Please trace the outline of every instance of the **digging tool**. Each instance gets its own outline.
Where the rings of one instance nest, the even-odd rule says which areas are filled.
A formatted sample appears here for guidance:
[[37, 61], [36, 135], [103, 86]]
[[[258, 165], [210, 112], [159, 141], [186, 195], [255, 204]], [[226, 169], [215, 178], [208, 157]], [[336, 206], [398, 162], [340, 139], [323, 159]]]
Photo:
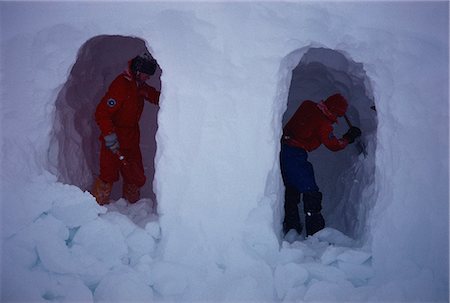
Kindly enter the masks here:
[[[360, 154], [363, 153], [364, 157], [368, 156], [367, 155], [367, 153], [365, 145], [362, 143], [360, 138], [357, 138], [355, 141], [355, 145], [358, 150], [359, 155]], [[344, 117], [348, 126], [351, 128], [353, 127], [353, 126], [347, 115], [345, 113]]]

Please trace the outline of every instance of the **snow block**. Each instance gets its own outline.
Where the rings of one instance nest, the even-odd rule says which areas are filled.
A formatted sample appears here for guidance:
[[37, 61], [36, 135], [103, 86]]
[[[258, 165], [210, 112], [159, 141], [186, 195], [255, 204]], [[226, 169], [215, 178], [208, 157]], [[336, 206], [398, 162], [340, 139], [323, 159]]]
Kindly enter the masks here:
[[362, 264], [371, 259], [371, 255], [370, 253], [356, 250], [349, 249], [337, 255], [337, 260], [347, 263], [355, 264], [357, 265]]
[[78, 247], [78, 249], [84, 251], [86, 255], [91, 255], [100, 262], [110, 267], [121, 265], [128, 253], [128, 247], [125, 242], [125, 238], [122, 233], [120, 227], [109, 222], [101, 218], [97, 218], [97, 219], [82, 226], [73, 238], [73, 247]]
[[347, 281], [334, 282], [328, 281], [316, 281], [309, 287], [303, 299], [307, 302], [350, 302], [354, 292], [355, 292], [355, 289], [351, 283]]
[[143, 282], [139, 274], [132, 272], [116, 272], [108, 275], [101, 280], [94, 293], [94, 298], [95, 302], [106, 302], [104, 303], [115, 302], [119, 303], [126, 302], [152, 302], [154, 299], [153, 291], [151, 287]]
[[[106, 212], [105, 208], [100, 206], [96, 203], [95, 199], [89, 192], [82, 193], [77, 187], [73, 187], [74, 190], [66, 190], [64, 197], [55, 202], [50, 212], [53, 216], [63, 222], [68, 228], [78, 227], [93, 220], [98, 217], [98, 215]], [[70, 195], [75, 189], [80, 193], [76, 192], [74, 194]]]
[[161, 263], [156, 263], [152, 266], [151, 271], [152, 285], [155, 291], [163, 297], [168, 296], [180, 295], [186, 290], [189, 284], [189, 277], [188, 270], [182, 266], [173, 263], [165, 262], [159, 262]]
[[274, 277], [275, 289], [278, 297], [281, 301], [291, 289], [297, 288], [305, 284], [309, 277], [309, 273], [302, 265], [294, 263], [287, 263], [289, 264], [281, 265], [276, 267], [274, 273]]
[[158, 223], [154, 221], [152, 222], [150, 222], [145, 225], [145, 229], [155, 240], [159, 240], [161, 236], [161, 229], [159, 223]]
[[367, 284], [367, 280], [373, 277], [375, 273], [374, 272], [373, 268], [370, 266], [351, 263], [347, 263], [339, 261], [337, 267], [345, 273], [349, 281], [350, 281], [356, 286], [360, 286], [365, 285]]
[[309, 273], [311, 279], [315, 279], [319, 281], [328, 281], [332, 282], [339, 283], [343, 281], [346, 281], [347, 277], [345, 273], [341, 270], [333, 266], [326, 266], [319, 263], [304, 263], [303, 266]]
[[322, 241], [329, 242], [327, 243], [338, 245], [336, 246], [352, 247], [355, 245], [355, 241], [341, 232], [335, 229], [327, 227], [316, 233], [313, 237], [314, 237]]
[[41, 297], [47, 301], [74, 302], [94, 302], [93, 296], [91, 291], [84, 283], [81, 279], [75, 276], [66, 276], [53, 276], [51, 282], [51, 287], [45, 290], [45, 294]]
[[148, 254], [152, 254], [155, 250], [156, 246], [154, 238], [148, 233], [144, 230], [140, 228], [136, 228], [126, 239], [126, 243], [130, 251], [129, 254], [132, 264], [136, 263], [137, 260], [144, 255]]
[[339, 256], [344, 252], [348, 250], [348, 248], [341, 247], [337, 247], [333, 245], [330, 245], [323, 253], [320, 258], [322, 264], [329, 265], [336, 261], [337, 261], [338, 256]]
[[293, 248], [292, 248], [288, 245], [284, 245], [288, 242], [283, 242], [283, 246], [280, 250], [279, 255], [277, 261], [277, 263], [282, 265], [290, 263], [299, 263], [305, 259], [305, 253], [303, 249]]

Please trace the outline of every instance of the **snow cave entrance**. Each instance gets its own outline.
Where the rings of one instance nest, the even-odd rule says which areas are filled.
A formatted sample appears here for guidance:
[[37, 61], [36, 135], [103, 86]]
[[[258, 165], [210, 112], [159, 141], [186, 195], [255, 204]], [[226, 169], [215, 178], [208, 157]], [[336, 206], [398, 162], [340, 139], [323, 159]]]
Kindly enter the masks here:
[[[104, 35], [91, 38], [79, 49], [76, 61], [73, 66], [66, 82], [58, 94], [55, 104], [56, 109], [50, 153], [50, 160], [52, 172], [58, 176], [59, 181], [76, 186], [83, 190], [90, 190], [92, 183], [99, 173], [99, 157], [100, 145], [99, 138], [100, 132], [94, 118], [94, 113], [97, 105], [105, 93], [113, 79], [127, 68], [128, 61], [138, 55], [148, 50], [145, 41], [139, 38], [113, 35]], [[156, 197], [152, 186], [155, 173], [154, 160], [156, 152], [156, 145], [157, 117], [158, 107], [146, 102], [140, 122], [141, 132], [141, 149], [147, 182], [141, 190], [141, 198], [149, 198], [156, 204]], [[147, 82], [159, 91], [161, 87], [160, 76], [162, 72], [158, 66], [155, 75]], [[114, 183], [111, 199], [116, 200], [121, 197], [122, 181]]]
[[[322, 146], [309, 154], [309, 161], [313, 164], [317, 183], [323, 195], [323, 208], [322, 212], [326, 221], [326, 226], [336, 229], [357, 240], [363, 240], [368, 226], [369, 213], [373, 207], [375, 196], [374, 184], [375, 176], [375, 158], [377, 119], [371, 85], [364, 69], [363, 64], [355, 62], [343, 53], [335, 50], [319, 47], [308, 47], [292, 53], [287, 57], [285, 62], [300, 62], [296, 65], [290, 66], [292, 76], [288, 91], [287, 106], [282, 122], [284, 126], [297, 109], [301, 102], [308, 99], [317, 102], [325, 99], [332, 94], [339, 92], [346, 97], [349, 102], [349, 108], [346, 114], [353, 125], [361, 128], [362, 135], [358, 143], [354, 143], [341, 151], [333, 152]], [[349, 128], [344, 118], [340, 118], [334, 129], [335, 135], [340, 138]], [[299, 206], [301, 217], [303, 214], [303, 201]]]

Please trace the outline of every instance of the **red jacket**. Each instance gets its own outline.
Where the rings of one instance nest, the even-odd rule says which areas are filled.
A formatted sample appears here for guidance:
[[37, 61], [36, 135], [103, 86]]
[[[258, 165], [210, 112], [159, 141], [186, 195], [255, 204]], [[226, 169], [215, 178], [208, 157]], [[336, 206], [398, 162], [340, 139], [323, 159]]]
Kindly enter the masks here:
[[332, 124], [337, 121], [337, 117], [344, 115], [347, 108], [345, 101], [345, 106], [341, 103], [338, 111], [332, 111], [329, 109], [334, 109], [332, 102], [330, 103], [331, 97], [324, 102], [318, 104], [309, 100], [303, 102], [283, 129], [283, 134], [284, 142], [289, 145], [302, 148], [309, 152], [315, 150], [322, 144], [332, 151], [337, 151], [345, 148], [348, 144], [348, 139], [338, 139], [334, 136]]
[[145, 99], [152, 103], [158, 105], [160, 93], [154, 88], [144, 83], [140, 87], [129, 73], [124, 72], [115, 79], [111, 84], [107, 92], [98, 105], [95, 114], [95, 119], [100, 128], [102, 135], [102, 139], [106, 135], [113, 133], [117, 134], [121, 148], [126, 148], [138, 145], [140, 140], [139, 121], [142, 113]]

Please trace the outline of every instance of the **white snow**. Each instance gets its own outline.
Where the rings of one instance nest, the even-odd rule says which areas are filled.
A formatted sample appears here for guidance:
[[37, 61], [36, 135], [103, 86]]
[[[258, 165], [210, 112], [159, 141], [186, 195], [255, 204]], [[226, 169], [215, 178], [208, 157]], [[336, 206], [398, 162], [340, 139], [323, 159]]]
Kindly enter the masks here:
[[[1, 203], [2, 221], [1, 302], [146, 302], [153, 301], [274, 302], [331, 301], [382, 302], [449, 301], [449, 205], [448, 152], [449, 2], [298, 2], [221, 2], [54, 2], [0, 2], [1, 70]], [[161, 66], [151, 83], [162, 91], [160, 108], [147, 104], [142, 120], [142, 147], [148, 180], [143, 190], [143, 199], [131, 206], [120, 197], [120, 183], [115, 184], [114, 202], [106, 207], [99, 206], [87, 191], [98, 171], [98, 130], [93, 120], [93, 110], [113, 78], [126, 66], [126, 61], [146, 48]], [[319, 101], [339, 89], [350, 101], [349, 119], [364, 131], [360, 141], [367, 154], [361, 153], [356, 143], [338, 154], [322, 148], [310, 154], [324, 199], [324, 214], [328, 227], [311, 237], [292, 233], [282, 239], [283, 191], [278, 159], [282, 125], [304, 98]], [[342, 119], [335, 131], [340, 136], [348, 128]]]

